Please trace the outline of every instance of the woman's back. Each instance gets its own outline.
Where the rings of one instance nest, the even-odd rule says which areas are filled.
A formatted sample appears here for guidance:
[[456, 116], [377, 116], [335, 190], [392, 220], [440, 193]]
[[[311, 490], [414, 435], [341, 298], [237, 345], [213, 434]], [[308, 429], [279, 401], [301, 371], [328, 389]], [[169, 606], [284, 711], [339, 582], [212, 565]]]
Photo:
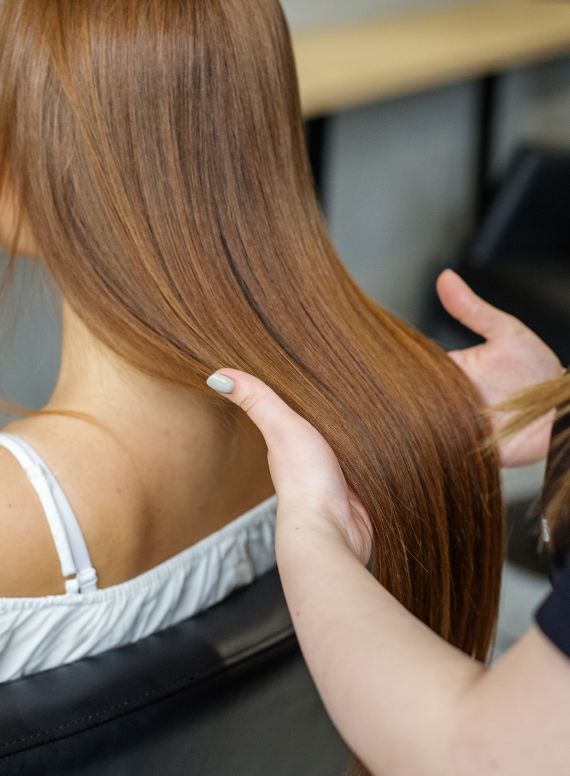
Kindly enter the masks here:
[[[69, 310], [64, 310], [61, 370], [46, 413], [12, 422], [3, 430], [23, 437], [36, 449], [59, 481], [78, 519], [98, 573], [100, 588], [118, 584], [141, 574], [219, 529], [275, 493], [268, 471], [266, 448], [262, 438], [252, 424], [224, 415], [206, 400], [198, 400], [181, 387], [155, 381], [118, 360], [115, 355], [100, 346]], [[10, 452], [0, 447], [0, 546], [7, 549], [1, 563], [0, 596], [29, 596], [62, 593], [63, 583], [41, 505], [22, 469]], [[94, 422], [50, 413], [61, 406], [68, 412], [84, 413]]]
[[[272, 495], [273, 487], [264, 481], [263, 460], [255, 461], [255, 455], [242, 455], [233, 472], [212, 468], [203, 476], [211, 481], [197, 486], [188, 463], [188, 483], [180, 482], [183, 474], [172, 466], [171, 473], [143, 488], [134, 471], [130, 471], [124, 455], [96, 429], [77, 434], [77, 423], [55, 418], [40, 418], [38, 424], [22, 421], [8, 425], [4, 431], [18, 435], [32, 444], [56, 475], [74, 508], [98, 573], [99, 587], [104, 588], [126, 581], [148, 570], [218, 530]], [[43, 509], [22, 467], [8, 450], [0, 447], [0, 545], [4, 550], [1, 564], [0, 597], [56, 595], [64, 590], [58, 559]], [[51, 426], [70, 424], [75, 432], [67, 441], [65, 432], [59, 439], [53, 437]], [[171, 461], [157, 462], [157, 469], [167, 469]]]
[[[164, 449], [147, 429], [146, 456], [114, 439], [97, 427], [75, 419], [46, 415], [10, 424], [0, 436], [0, 521], [4, 553], [0, 583], [0, 680], [9, 679], [135, 641], [209, 607], [274, 565], [273, 530], [275, 507], [271, 484], [264, 489], [265, 454], [252, 437], [226, 465], [213, 437], [196, 437], [196, 450], [188, 458], [183, 427]], [[87, 556], [95, 571], [83, 591], [73, 579], [64, 580], [66, 549], [76, 560], [83, 535]], [[72, 542], [73, 514], [77, 519], [79, 537]], [[71, 505], [72, 518], [64, 516], [66, 495]], [[222, 466], [212, 465], [216, 456]]]

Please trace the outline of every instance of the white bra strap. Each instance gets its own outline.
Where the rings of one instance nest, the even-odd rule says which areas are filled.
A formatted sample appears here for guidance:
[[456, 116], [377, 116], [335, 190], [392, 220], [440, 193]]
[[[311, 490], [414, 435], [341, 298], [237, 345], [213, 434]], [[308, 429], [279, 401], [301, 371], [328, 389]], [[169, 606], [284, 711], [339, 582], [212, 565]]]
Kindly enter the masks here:
[[27, 442], [14, 434], [0, 433], [0, 445], [9, 450], [17, 459], [35, 490], [43, 507], [59, 558], [67, 593], [82, 593], [97, 589], [97, 577], [80, 526], [69, 502], [57, 480], [35, 449]]

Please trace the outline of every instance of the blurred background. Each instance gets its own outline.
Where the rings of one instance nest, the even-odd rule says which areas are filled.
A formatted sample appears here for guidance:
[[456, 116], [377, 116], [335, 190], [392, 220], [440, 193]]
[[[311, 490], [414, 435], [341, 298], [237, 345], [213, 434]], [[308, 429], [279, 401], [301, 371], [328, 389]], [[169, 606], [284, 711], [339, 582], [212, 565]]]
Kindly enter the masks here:
[[[570, 309], [570, 3], [551, 0], [286, 0], [282, 1], [295, 38], [309, 146], [322, 205], [337, 247], [354, 277], [378, 302], [433, 337], [446, 348], [472, 344], [470, 337], [447, 319], [435, 301], [433, 286], [438, 270], [453, 265], [487, 298], [518, 315], [536, 330], [570, 363], [567, 338]], [[45, 286], [40, 269], [22, 262], [3, 317], [0, 381], [1, 396], [28, 406], [38, 406], [48, 397], [57, 371], [59, 340], [56, 295]], [[542, 481], [540, 466], [506, 473], [505, 482], [511, 518], [511, 558], [507, 566], [497, 655], [529, 626], [533, 610], [549, 585], [535, 556], [536, 534], [527, 513]]]

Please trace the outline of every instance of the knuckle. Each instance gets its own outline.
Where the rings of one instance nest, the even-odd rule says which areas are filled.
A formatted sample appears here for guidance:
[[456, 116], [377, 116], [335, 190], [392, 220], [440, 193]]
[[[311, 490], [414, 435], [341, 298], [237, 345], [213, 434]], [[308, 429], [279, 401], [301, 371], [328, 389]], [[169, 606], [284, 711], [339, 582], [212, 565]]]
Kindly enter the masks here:
[[243, 410], [248, 414], [254, 413], [260, 405], [262, 400], [258, 395], [251, 393], [247, 393], [242, 400], [240, 404]]

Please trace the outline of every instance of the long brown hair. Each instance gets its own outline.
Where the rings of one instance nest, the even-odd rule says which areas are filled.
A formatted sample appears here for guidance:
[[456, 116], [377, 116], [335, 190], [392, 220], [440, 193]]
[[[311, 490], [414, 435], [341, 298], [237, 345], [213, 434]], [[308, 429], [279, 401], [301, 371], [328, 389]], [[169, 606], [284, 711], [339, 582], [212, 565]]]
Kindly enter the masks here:
[[503, 551], [502, 507], [497, 459], [480, 451], [489, 430], [475, 391], [458, 368], [437, 346], [375, 304], [350, 278], [333, 247], [317, 203], [307, 157], [294, 60], [288, 27], [277, 0], [25, 0], [5, 0], [0, 17], [0, 171], [8, 178], [45, 263], [69, 304], [98, 338], [142, 371], [206, 395], [205, 378], [222, 365], [255, 373], [320, 430], [336, 452], [347, 480], [371, 515], [376, 532], [374, 574], [408, 608], [451, 643], [483, 660], [495, 626]]

